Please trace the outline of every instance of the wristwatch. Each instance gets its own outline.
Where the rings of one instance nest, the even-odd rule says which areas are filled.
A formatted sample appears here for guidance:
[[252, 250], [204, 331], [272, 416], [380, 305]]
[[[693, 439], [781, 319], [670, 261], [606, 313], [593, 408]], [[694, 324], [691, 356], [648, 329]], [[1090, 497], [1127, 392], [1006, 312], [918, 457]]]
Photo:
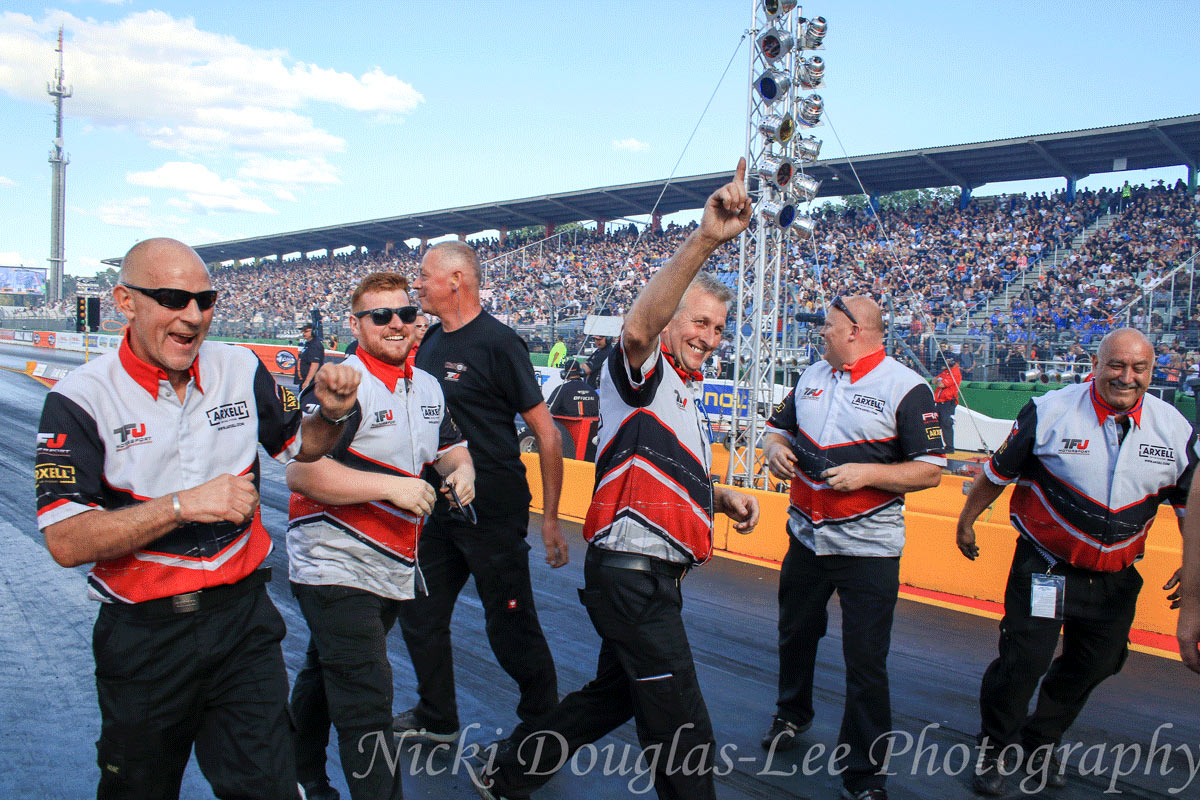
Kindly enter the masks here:
[[336, 426], [341, 425], [351, 418], [355, 412], [353, 408], [342, 416], [336, 419], [331, 419], [324, 411], [323, 407], [318, 406], [318, 414], [325, 422]]

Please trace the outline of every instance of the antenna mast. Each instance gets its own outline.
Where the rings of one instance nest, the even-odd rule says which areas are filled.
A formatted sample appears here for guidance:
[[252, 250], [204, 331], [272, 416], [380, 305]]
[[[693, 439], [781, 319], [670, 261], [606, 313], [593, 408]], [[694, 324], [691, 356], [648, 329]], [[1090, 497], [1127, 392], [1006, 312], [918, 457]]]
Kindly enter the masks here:
[[52, 170], [51, 247], [50, 258], [50, 273], [47, 285], [47, 302], [57, 302], [62, 300], [63, 276], [65, 261], [64, 233], [65, 212], [66, 167], [70, 158], [64, 153], [63, 128], [63, 100], [72, 96], [72, 88], [64, 85], [63, 58], [63, 28], [60, 27], [57, 46], [58, 62], [53, 83], [47, 83], [47, 92], [53, 98], [56, 110], [55, 125], [55, 136], [49, 158]]

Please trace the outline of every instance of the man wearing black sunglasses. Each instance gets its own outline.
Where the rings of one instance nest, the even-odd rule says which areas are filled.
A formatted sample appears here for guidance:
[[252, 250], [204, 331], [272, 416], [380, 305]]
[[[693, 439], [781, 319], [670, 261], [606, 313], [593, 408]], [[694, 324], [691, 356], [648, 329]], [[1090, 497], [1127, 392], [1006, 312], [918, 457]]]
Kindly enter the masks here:
[[339, 366], [322, 368], [313, 385], [318, 411], [303, 419], [294, 393], [277, 385], [258, 358], [246, 348], [205, 341], [216, 299], [206, 267], [191, 247], [170, 239], [149, 239], [132, 248], [124, 259], [113, 299], [130, 324], [119, 350], [76, 369], [48, 393], [40, 425], [36, 480], [39, 524], [53, 559], [67, 568], [96, 562], [88, 577], [89, 594], [101, 603], [93, 644], [102, 725], [97, 750], [100, 778], [97, 798], [175, 798], [192, 749], [216, 795], [295, 800], [297, 791], [286, 672], [280, 647], [285, 624], [264, 590], [271, 573], [260, 567], [273, 546], [258, 512], [259, 444], [280, 461], [319, 459], [336, 444], [346, 412], [354, 405], [359, 379], [355, 371]]
[[422, 528], [437, 495], [424, 474], [428, 463], [442, 476], [442, 491], [468, 510], [474, 495], [474, 470], [465, 443], [447, 410], [441, 386], [431, 374], [408, 366], [406, 358], [415, 340], [416, 307], [409, 303], [407, 279], [393, 272], [367, 274], [352, 294], [349, 325], [361, 346], [342, 363], [362, 374], [356, 408], [330, 458], [288, 465], [287, 478], [292, 494], [287, 542], [292, 588], [312, 632], [306, 661], [295, 681], [291, 706], [297, 729], [297, 771], [308, 800], [328, 800], [336, 796], [328, 783], [325, 767], [330, 724], [337, 728], [342, 768], [353, 800], [390, 800], [401, 797], [400, 775], [377, 750], [392, 751], [393, 678], [385, 641], [403, 602], [415, 597], [422, 582], [415, 561]]
[[842, 795], [847, 800], [887, 800], [886, 765], [878, 762], [880, 743], [892, 726], [886, 662], [899, 583], [899, 561], [904, 542], [904, 493], [938, 485], [946, 458], [932, 391], [921, 377], [886, 354], [883, 344], [884, 331], [880, 306], [867, 296], [834, 297], [822, 327], [826, 356], [803, 371], [795, 388], [773, 412], [764, 437], [763, 454], [774, 477], [790, 481], [789, 546], [779, 576], [779, 690], [775, 714], [761, 744], [770, 752], [792, 749], [813, 721], [813, 682], [818, 644], [827, 631], [827, 604], [836, 589], [841, 606], [848, 688], [838, 747], [847, 746]]

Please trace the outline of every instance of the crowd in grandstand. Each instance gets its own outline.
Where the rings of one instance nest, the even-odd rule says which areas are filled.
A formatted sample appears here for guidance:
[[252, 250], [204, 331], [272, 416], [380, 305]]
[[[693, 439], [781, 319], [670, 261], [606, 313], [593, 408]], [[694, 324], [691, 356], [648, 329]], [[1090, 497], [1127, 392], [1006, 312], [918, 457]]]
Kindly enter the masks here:
[[[1029, 361], [1073, 361], [1113, 327], [1126, 322], [1150, 333], [1176, 332], [1180, 372], [1188, 352], [1179, 345], [1200, 345], [1200, 291], [1192, 291], [1189, 275], [1155, 284], [1196, 251], [1200, 235], [1200, 196], [1179, 183], [1078, 192], [1071, 201], [1065, 192], [973, 198], [962, 209], [957, 201], [934, 200], [876, 214], [868, 208], [833, 203], [815, 212], [816, 233], [809, 241], [790, 236], [784, 269], [784, 314], [818, 311], [832, 296], [862, 293], [892, 299], [891, 317], [918, 359], [934, 367], [936, 345], [948, 334], [965, 358], [964, 372], [989, 362], [1005, 377], [1022, 376]], [[658, 232], [612, 224], [604, 234], [579, 227], [541, 241], [513, 237], [472, 241], [485, 267], [483, 301], [489, 311], [523, 331], [592, 313], [623, 314], [648, 279], [692, 228], [673, 224]], [[217, 269], [213, 281], [221, 293], [218, 334], [287, 338], [317, 308], [336, 327], [345, 316], [349, 294], [364, 273], [387, 268], [415, 278], [421, 254], [401, 244], [390, 253], [345, 252], [331, 257], [272, 260]], [[734, 241], [717, 252], [709, 266], [731, 286], [737, 280], [738, 244]], [[1029, 271], [1022, 290], [1004, 294], [1011, 281]], [[1107, 214], [1112, 224], [1078, 236]], [[553, 344], [544, 332], [535, 336], [535, 349]], [[74, 305], [69, 299], [53, 311], [70, 315]], [[575, 352], [583, 341], [578, 333], [567, 345]], [[107, 301], [102, 316], [115, 316]]]

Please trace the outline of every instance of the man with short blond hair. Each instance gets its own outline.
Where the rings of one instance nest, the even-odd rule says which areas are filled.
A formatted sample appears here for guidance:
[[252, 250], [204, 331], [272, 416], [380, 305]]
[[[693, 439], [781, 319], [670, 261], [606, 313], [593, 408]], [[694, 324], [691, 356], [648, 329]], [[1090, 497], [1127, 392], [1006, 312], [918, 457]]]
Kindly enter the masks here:
[[331, 457], [312, 463], [291, 463], [286, 474], [292, 492], [287, 542], [292, 590], [312, 631], [306, 661], [295, 681], [291, 702], [297, 729], [297, 773], [308, 800], [334, 800], [325, 771], [325, 752], [331, 720], [337, 730], [343, 771], [353, 800], [390, 800], [401, 796], [400, 776], [378, 749], [390, 750], [393, 686], [385, 639], [404, 601], [411, 600], [423, 587], [416, 561], [423, 520], [432, 510], [436, 492], [424, 476], [428, 464], [443, 476], [442, 494], [453, 492], [462, 505], [474, 499], [474, 470], [465, 443], [446, 408], [441, 388], [433, 375], [407, 365], [408, 351], [415, 345], [417, 310], [409, 298], [407, 280], [399, 274], [378, 272], [365, 276], [352, 295], [348, 324], [361, 346], [342, 363], [361, 375], [357, 402]]

